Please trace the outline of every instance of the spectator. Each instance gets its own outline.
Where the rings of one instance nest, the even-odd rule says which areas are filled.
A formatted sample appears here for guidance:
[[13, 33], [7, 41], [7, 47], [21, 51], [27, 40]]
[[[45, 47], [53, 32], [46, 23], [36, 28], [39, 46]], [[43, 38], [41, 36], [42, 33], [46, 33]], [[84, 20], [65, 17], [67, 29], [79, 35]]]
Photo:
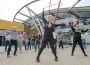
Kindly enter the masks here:
[[18, 33], [16, 30], [16, 28], [17, 27], [13, 26], [13, 30], [11, 32], [11, 38], [9, 47], [7, 53], [7, 57], [10, 57], [10, 51], [13, 44], [15, 47], [15, 49], [13, 55], [16, 56], [18, 55], [16, 55], [17, 49], [17, 45]]
[[7, 47], [10, 43], [11, 36], [9, 31], [8, 33], [7, 31], [5, 38], [5, 53], [7, 51]]
[[26, 32], [23, 32], [22, 38], [22, 42], [25, 47], [25, 50], [27, 50], [26, 39], [27, 39]]

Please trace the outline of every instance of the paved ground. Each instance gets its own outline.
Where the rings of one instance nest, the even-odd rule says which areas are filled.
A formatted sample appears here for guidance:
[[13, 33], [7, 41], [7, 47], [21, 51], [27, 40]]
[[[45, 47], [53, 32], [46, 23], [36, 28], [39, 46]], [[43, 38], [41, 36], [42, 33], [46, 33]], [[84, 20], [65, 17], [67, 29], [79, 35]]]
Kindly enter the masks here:
[[24, 50], [23, 48], [23, 53], [20, 53], [18, 50], [17, 55], [19, 56], [13, 56], [13, 54], [11, 51], [11, 57], [9, 58], [7, 58], [6, 53], [4, 51], [4, 47], [0, 47], [0, 65], [90, 65], [90, 46], [88, 46], [86, 52], [88, 55], [88, 57], [85, 57], [81, 51], [81, 50], [78, 46], [76, 47], [74, 55], [76, 56], [71, 56], [71, 49], [72, 49], [69, 45], [67, 49], [65, 46], [64, 50], [61, 49], [60, 51], [58, 48], [58, 53], [57, 53], [59, 60], [60, 61], [55, 62], [54, 59], [54, 57], [51, 51], [51, 49], [45, 49], [42, 54], [40, 58], [41, 62], [37, 63], [36, 60], [37, 51], [36, 53], [33, 48], [33, 50], [24, 51]]

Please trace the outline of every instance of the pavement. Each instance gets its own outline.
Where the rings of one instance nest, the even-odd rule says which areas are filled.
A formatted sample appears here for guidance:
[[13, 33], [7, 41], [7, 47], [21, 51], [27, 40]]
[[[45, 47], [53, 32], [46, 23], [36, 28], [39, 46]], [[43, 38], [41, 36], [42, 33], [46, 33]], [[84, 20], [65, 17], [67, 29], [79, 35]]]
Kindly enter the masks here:
[[57, 47], [57, 51], [58, 61], [54, 61], [54, 54], [53, 56], [52, 52], [50, 48], [49, 49], [47, 48], [43, 50], [43, 52], [40, 57], [40, 62], [38, 62], [40, 63], [36, 62], [36, 58], [38, 51], [34, 52], [36, 51], [34, 49], [25, 51], [23, 47], [23, 50], [21, 54], [19, 50], [18, 49], [17, 54], [19, 56], [13, 56], [13, 53], [14, 47], [12, 47], [12, 51], [10, 55], [10, 58], [7, 58], [6, 52], [4, 52], [4, 47], [0, 47], [0, 65], [90, 65], [90, 45], [88, 45], [86, 50], [85, 50], [88, 56], [89, 57], [85, 57], [82, 52], [79, 46], [76, 47], [74, 54], [74, 56], [71, 56], [71, 54], [72, 46], [64, 46], [64, 49], [60, 49], [60, 51]]

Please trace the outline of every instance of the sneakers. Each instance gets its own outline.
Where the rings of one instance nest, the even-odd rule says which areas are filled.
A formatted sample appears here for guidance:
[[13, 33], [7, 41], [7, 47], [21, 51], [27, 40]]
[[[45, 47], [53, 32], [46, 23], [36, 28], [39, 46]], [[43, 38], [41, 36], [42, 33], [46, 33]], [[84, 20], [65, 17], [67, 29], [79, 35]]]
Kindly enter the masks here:
[[86, 55], [85, 53], [84, 56], [88, 57], [87, 53]]
[[10, 55], [7, 55], [8, 58], [10, 58]]
[[[10, 55], [7, 55], [8, 58], [10, 58]], [[16, 56], [18, 55], [14, 54], [12, 55]]]
[[74, 56], [72, 53], [71, 56]]
[[36, 61], [39, 62], [40, 62], [40, 60], [37, 56]]
[[[85, 53], [84, 56], [88, 57], [87, 53], [86, 55]], [[74, 56], [72, 53], [71, 56]]]
[[14, 56], [17, 56], [15, 53]]
[[14, 56], [17, 56], [17, 54], [13, 53]]
[[[39, 62], [40, 62], [40, 60], [37, 56], [36, 61]], [[58, 57], [55, 57], [55, 61], [58, 61]]]
[[55, 61], [58, 61], [58, 57], [55, 57]]

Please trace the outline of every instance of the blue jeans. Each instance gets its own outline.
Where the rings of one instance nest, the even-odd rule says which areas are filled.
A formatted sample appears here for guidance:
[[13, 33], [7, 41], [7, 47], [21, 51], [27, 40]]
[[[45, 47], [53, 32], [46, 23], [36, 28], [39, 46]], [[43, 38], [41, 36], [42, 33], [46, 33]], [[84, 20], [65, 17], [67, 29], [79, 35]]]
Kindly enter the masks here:
[[84, 39], [82, 39], [82, 44], [84, 49], [86, 49], [86, 40]]
[[8, 46], [10, 42], [11, 41], [7, 40], [5, 42], [5, 53], [7, 50], [7, 46]]
[[27, 50], [26, 46], [27, 48], [26, 41], [24, 41], [22, 42], [25, 47], [25, 50]]

